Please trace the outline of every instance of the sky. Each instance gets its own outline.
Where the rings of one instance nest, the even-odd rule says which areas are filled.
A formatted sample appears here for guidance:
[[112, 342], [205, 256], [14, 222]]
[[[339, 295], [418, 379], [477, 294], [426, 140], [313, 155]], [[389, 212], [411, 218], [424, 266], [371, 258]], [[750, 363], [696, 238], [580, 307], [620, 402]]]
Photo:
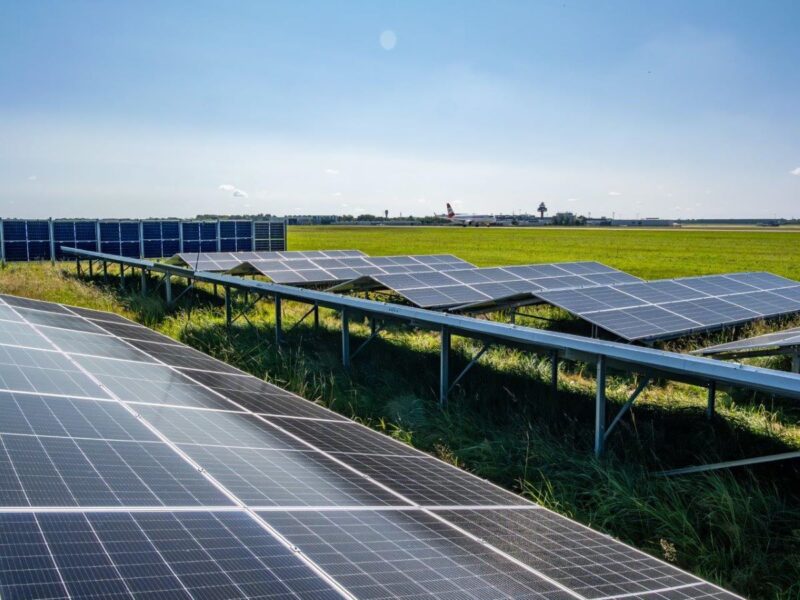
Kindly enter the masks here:
[[228, 2], [63, 2], [0, 0], [0, 217], [190, 217], [201, 213], [348, 214], [432, 215], [451, 202], [458, 212], [479, 213], [531, 213], [543, 201], [551, 212], [569, 211], [592, 216], [687, 218], [800, 217], [800, 1], [510, 1]]

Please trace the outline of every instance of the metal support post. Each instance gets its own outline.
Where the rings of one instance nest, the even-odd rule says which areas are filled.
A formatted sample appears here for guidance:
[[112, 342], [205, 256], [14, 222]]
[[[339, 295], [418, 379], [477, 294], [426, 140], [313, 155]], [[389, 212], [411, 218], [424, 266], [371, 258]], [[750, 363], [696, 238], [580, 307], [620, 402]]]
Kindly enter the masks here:
[[123, 291], [125, 287], [125, 265], [121, 263], [120, 264], [120, 287]]
[[142, 268], [139, 270], [141, 271], [140, 275], [141, 283], [141, 293], [143, 296], [147, 294], [147, 274], [146, 269]]
[[315, 301], [313, 310], [314, 312], [314, 330], [316, 334], [319, 330], [319, 306], [317, 302], [316, 303]]
[[218, 286], [215, 282], [213, 285], [213, 294], [215, 298], [218, 296]]
[[558, 353], [555, 349], [551, 353], [551, 386], [550, 384], [551, 397], [554, 401], [557, 397], [558, 387]]
[[48, 221], [48, 232], [50, 249], [50, 253], [51, 265], [55, 266], [56, 252], [54, 231], [54, 225], [51, 217]]
[[446, 408], [450, 387], [449, 378], [449, 362], [451, 343], [451, 334], [448, 328], [442, 327], [441, 331], [440, 356], [440, 380], [439, 403], [441, 408]]
[[596, 407], [595, 430], [595, 441], [594, 448], [595, 456], [599, 458], [603, 453], [604, 449], [606, 416], [606, 357], [600, 354], [597, 361], [596, 390]]
[[346, 308], [342, 307], [341, 312], [342, 340], [342, 359], [344, 368], [349, 369], [351, 364], [350, 347], [349, 316]]
[[226, 326], [230, 329], [232, 321], [232, 309], [231, 294], [231, 290], [229, 286], [225, 286], [224, 290], [225, 296], [225, 304], [226, 322]]
[[103, 278], [106, 283], [108, 280], [108, 275], [107, 262], [108, 261], [104, 260], [102, 262]]
[[282, 312], [281, 297], [276, 294], [274, 298], [275, 312], [275, 339], [276, 345], [280, 345], [282, 341]]
[[76, 261], [75, 259], [76, 267], [76, 272], [77, 276], [81, 276], [81, 263], [80, 258], [76, 256]]
[[792, 355], [791, 364], [791, 372], [800, 374], [800, 353], [796, 352]]
[[711, 381], [708, 385], [708, 393], [706, 413], [706, 418], [711, 420], [714, 416], [715, 412], [716, 386], [716, 381]]
[[88, 264], [88, 269], [89, 279], [93, 278], [94, 271], [93, 270], [93, 259], [89, 259]]
[[172, 293], [171, 276], [169, 273], [165, 273], [164, 278], [165, 292], [165, 296], [167, 305], [171, 305], [173, 301]]

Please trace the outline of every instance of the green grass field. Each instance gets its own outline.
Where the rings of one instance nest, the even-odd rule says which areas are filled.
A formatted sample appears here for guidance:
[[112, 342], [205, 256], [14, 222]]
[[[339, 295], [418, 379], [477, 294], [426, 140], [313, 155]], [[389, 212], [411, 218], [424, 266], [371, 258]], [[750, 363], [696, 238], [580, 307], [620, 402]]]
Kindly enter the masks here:
[[[795, 402], [739, 391], [718, 394], [719, 417], [710, 423], [703, 417], [705, 389], [659, 381], [647, 388], [609, 441], [608, 455], [599, 461], [592, 458], [594, 368], [580, 363], [562, 363], [557, 399], [549, 394], [547, 357], [501, 348], [491, 349], [455, 390], [447, 411], [440, 411], [435, 402], [438, 383], [438, 336], [408, 328], [390, 328], [356, 359], [349, 373], [340, 367], [339, 317], [332, 311], [322, 311], [321, 330], [315, 333], [307, 321], [291, 331], [280, 350], [274, 344], [272, 304], [261, 303], [228, 333], [221, 300], [203, 285], [183, 297], [179, 305], [168, 311], [156, 292], [143, 299], [130, 277], [124, 292], [113, 275], [109, 282], [76, 278], [72, 265], [16, 264], [0, 270], [0, 291], [120, 312], [221, 359], [369, 425], [751, 598], [788, 600], [800, 597], [800, 466], [797, 461], [669, 479], [652, 475], [663, 468], [800, 449], [800, 410]], [[416, 228], [304, 228], [290, 228], [289, 249], [357, 248], [371, 254], [449, 252], [481, 265], [568, 260], [597, 260], [648, 278], [757, 269], [800, 278], [797, 266], [799, 233], [765, 232]], [[614, 414], [637, 384], [636, 376], [616, 373], [609, 381], [610, 414]], [[479, 346], [472, 341], [455, 338], [452, 370], [457, 373]], [[306, 312], [303, 306], [285, 303], [283, 322], [286, 331]], [[353, 323], [354, 349], [369, 332], [366, 323]], [[758, 364], [785, 369], [785, 360], [761, 359]], [[753, 326], [755, 332], [781, 326], [773, 323]], [[704, 339], [684, 341], [683, 349], [704, 343]]]
[[728, 231], [700, 229], [655, 230], [631, 229], [536, 228], [378, 227], [329, 226], [325, 227], [290, 227], [288, 244], [290, 249], [358, 249], [372, 255], [442, 253], [454, 254], [479, 266], [583, 260], [595, 260], [647, 279], [743, 271], [764, 270], [800, 280], [800, 230]]

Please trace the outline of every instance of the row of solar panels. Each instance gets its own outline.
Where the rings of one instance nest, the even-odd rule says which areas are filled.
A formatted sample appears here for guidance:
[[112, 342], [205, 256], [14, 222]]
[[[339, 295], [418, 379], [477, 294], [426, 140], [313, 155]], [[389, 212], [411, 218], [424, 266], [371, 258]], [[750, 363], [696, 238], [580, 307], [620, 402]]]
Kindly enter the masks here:
[[393, 598], [523, 598], [556, 600], [562, 598], [713, 598], [726, 600], [735, 596], [683, 571], [316, 405], [118, 316], [89, 310], [5, 296], [0, 297], [0, 557], [0, 597], [75, 598]]
[[271, 251], [284, 250], [286, 246], [286, 225], [284, 220], [255, 221], [245, 220], [191, 221], [169, 220], [96, 220], [36, 219], [32, 220], [0, 219], [0, 259], [4, 261], [61, 260], [65, 257], [59, 248], [63, 246], [139, 258], [155, 258], [168, 257], [181, 252], [216, 251]]
[[746, 273], [648, 281], [592, 261], [479, 268], [451, 255], [427, 255], [384, 257], [369, 257], [357, 251], [337, 251], [180, 255], [179, 261], [190, 266], [193, 260], [197, 270], [227, 271], [233, 274], [259, 273], [278, 283], [297, 285], [335, 284], [330, 291], [389, 289], [417, 307], [462, 311], [546, 302], [574, 314], [600, 328], [628, 341], [649, 341], [685, 335], [762, 318], [789, 314], [800, 311], [800, 283], [767, 273]]
[[435, 255], [413, 255], [370, 257], [356, 250], [333, 250], [329, 251], [300, 251], [265, 253], [251, 253], [183, 254], [173, 257], [173, 261], [198, 271], [222, 271], [234, 274], [261, 274], [276, 283], [292, 285], [321, 285], [345, 282], [367, 275], [401, 273], [431, 273], [456, 269], [475, 268], [472, 264], [447, 254]]

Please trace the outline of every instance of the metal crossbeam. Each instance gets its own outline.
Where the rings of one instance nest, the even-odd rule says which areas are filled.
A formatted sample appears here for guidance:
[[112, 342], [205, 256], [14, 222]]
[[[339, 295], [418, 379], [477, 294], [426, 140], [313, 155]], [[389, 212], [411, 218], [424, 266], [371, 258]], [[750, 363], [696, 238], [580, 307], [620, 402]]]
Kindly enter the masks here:
[[485, 343], [483, 347], [479, 350], [450, 385], [449, 386], [447, 392], [448, 395], [468, 372], [491, 346], [491, 343]]
[[383, 331], [383, 326], [376, 326], [374, 320], [372, 323], [372, 330], [370, 334], [358, 347], [352, 354], [350, 358], [353, 359], [372, 341]]
[[716, 463], [673, 469], [656, 473], [659, 476], [672, 476], [689, 474], [742, 466], [746, 466], [771, 462], [800, 458], [800, 451], [789, 452], [751, 458], [720, 462]]
[[621, 408], [604, 433], [604, 442], [606, 442], [614, 429], [622, 418], [630, 409], [635, 401], [650, 382], [650, 377], [646, 377], [640, 381], [640, 382], [627, 401]]

